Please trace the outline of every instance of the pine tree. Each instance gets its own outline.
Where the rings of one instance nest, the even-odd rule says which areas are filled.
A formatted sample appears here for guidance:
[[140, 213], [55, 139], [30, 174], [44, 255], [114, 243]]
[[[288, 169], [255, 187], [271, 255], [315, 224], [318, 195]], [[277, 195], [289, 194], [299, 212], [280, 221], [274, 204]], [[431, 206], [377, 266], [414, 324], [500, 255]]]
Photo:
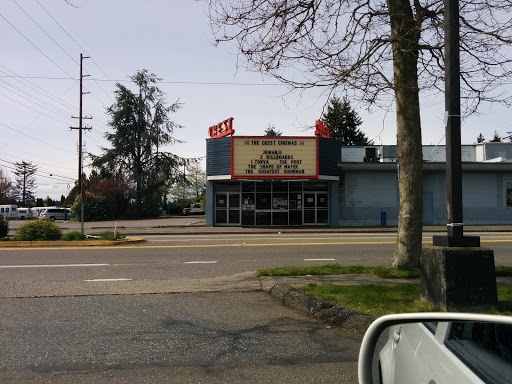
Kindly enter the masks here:
[[502, 142], [502, 138], [500, 136], [497, 131], [495, 131], [493, 137], [493, 139], [489, 141], [492, 142]]
[[164, 94], [155, 84], [162, 79], [144, 69], [130, 77], [138, 89], [135, 93], [120, 83], [116, 84], [116, 102], [107, 111], [110, 116], [109, 124], [114, 132], [107, 133], [106, 137], [113, 147], [109, 149], [103, 149], [104, 153], [98, 157], [93, 156], [93, 166], [99, 169], [109, 169], [112, 174], [120, 173], [126, 175], [129, 181], [133, 183], [135, 192], [135, 208], [137, 216], [150, 215], [156, 213], [157, 204], [165, 194], [166, 190], [180, 171], [180, 167], [186, 159], [182, 159], [172, 153], [160, 151], [162, 146], [178, 142], [172, 135], [174, 129], [181, 126], [170, 120], [169, 114], [177, 111], [182, 105], [177, 101], [168, 106], [164, 98]]
[[31, 207], [35, 205], [35, 198], [34, 194], [35, 186], [35, 174], [37, 170], [36, 166], [30, 162], [23, 161], [20, 163], [15, 163], [15, 182], [13, 192], [14, 197], [22, 206], [27, 207]]
[[329, 128], [330, 133], [330, 137], [340, 140], [343, 145], [372, 145], [373, 141], [369, 140], [363, 132], [358, 127], [362, 124], [362, 120], [359, 116], [356, 111], [351, 108], [349, 100], [345, 97], [341, 100], [334, 96], [330, 101], [326, 113], [323, 114], [321, 119], [325, 125]]
[[269, 124], [267, 128], [266, 127], [264, 136], [270, 136], [275, 137], [282, 136], [282, 132], [276, 129], [277, 128], [273, 125]]

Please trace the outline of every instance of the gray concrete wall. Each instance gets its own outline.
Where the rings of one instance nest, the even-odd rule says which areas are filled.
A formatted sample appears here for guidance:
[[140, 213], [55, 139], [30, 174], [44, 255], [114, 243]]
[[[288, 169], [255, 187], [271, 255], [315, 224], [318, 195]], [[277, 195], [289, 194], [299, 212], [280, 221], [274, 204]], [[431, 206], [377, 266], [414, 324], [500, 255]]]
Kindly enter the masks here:
[[386, 212], [387, 226], [393, 226], [397, 225], [398, 210], [399, 206], [398, 193], [398, 189], [396, 173], [390, 172], [352, 172], [345, 173], [340, 184], [340, 191], [339, 195], [340, 207], [340, 218], [339, 222], [340, 226], [381, 226], [381, 212]]
[[[398, 225], [399, 197], [396, 173], [392, 172], [359, 172], [355, 171], [343, 173], [339, 185], [339, 225], [343, 227], [360, 226], [381, 226], [381, 212], [386, 212], [387, 226], [394, 226]], [[464, 172], [463, 177], [463, 216], [464, 224], [469, 225], [512, 224], [512, 208], [506, 208], [506, 182], [512, 182], [512, 173], [498, 172]], [[423, 181], [424, 221], [425, 225], [446, 225], [446, 188], [444, 172], [424, 172]]]

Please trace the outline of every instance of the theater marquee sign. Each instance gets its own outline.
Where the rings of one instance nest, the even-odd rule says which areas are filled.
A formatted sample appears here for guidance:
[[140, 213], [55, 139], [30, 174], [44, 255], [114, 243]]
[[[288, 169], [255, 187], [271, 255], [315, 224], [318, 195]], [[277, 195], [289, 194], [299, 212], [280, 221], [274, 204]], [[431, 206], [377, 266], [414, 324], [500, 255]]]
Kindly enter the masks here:
[[232, 143], [232, 156], [231, 173], [232, 178], [318, 178], [318, 139], [314, 137], [237, 137], [231, 137]]

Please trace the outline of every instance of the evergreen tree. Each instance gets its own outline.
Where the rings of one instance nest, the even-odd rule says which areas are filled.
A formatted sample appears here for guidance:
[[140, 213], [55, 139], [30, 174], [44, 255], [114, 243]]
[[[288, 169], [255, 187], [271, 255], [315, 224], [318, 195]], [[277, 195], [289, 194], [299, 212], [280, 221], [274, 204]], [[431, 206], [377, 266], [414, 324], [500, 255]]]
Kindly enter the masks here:
[[264, 136], [270, 136], [275, 137], [282, 136], [282, 132], [278, 130], [277, 130], [275, 126], [269, 124], [267, 128], [266, 127]]
[[108, 149], [103, 148], [103, 154], [97, 157], [93, 156], [93, 167], [108, 169], [114, 174], [123, 174], [127, 176], [129, 182], [134, 184], [135, 208], [137, 216], [156, 214], [157, 204], [165, 193], [168, 186], [174, 180], [174, 176], [180, 172], [180, 166], [185, 160], [169, 152], [164, 152], [159, 149], [164, 145], [177, 143], [172, 134], [174, 129], [181, 126], [170, 120], [169, 114], [177, 111], [182, 105], [177, 101], [167, 107], [164, 94], [156, 85], [161, 79], [144, 69], [130, 77], [138, 89], [135, 93], [120, 83], [116, 83], [116, 103], [106, 110], [110, 116], [109, 126], [114, 130], [106, 134], [106, 139], [111, 142], [112, 148]]
[[484, 143], [485, 141], [485, 139], [482, 133], [481, 132], [477, 138], [477, 143]]
[[343, 145], [372, 145], [373, 141], [369, 140], [363, 132], [358, 128], [362, 124], [362, 120], [354, 109], [351, 108], [349, 100], [345, 97], [341, 100], [334, 96], [330, 101], [326, 113], [323, 113], [321, 120], [329, 129], [330, 133], [330, 137], [340, 140]]
[[34, 194], [35, 186], [35, 174], [37, 170], [36, 166], [30, 162], [23, 161], [20, 163], [15, 163], [15, 184], [13, 190], [13, 194], [15, 198], [22, 206], [26, 206], [31, 207], [35, 205], [35, 198]]
[[502, 140], [502, 139], [498, 133], [499, 132], [495, 131], [493, 137], [493, 139], [489, 141], [492, 142], [501, 142]]

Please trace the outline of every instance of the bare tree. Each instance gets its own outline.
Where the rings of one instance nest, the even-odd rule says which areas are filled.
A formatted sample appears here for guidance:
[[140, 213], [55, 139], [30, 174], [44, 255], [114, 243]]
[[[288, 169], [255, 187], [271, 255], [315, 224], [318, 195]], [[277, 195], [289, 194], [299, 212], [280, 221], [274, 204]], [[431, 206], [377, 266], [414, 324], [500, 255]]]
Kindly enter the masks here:
[[0, 204], [6, 204], [11, 203], [12, 199], [12, 184], [5, 171], [1, 168], [0, 169]]
[[[393, 265], [400, 267], [411, 267], [419, 265], [423, 219], [422, 192], [422, 152], [419, 92], [444, 92], [444, 26], [442, 0], [389, 0], [385, 1], [351, 0], [209, 0], [209, 15], [216, 42], [233, 41], [237, 43], [241, 55], [245, 57], [248, 68], [266, 73], [297, 89], [324, 87], [329, 92], [340, 89], [354, 94], [353, 98], [365, 102], [369, 105], [382, 106], [394, 99], [397, 119], [397, 160], [399, 164], [399, 182], [400, 204], [397, 241]], [[502, 88], [504, 78], [510, 76], [512, 67], [510, 55], [512, 2], [507, 1], [475, 0], [461, 0], [461, 93], [466, 113], [476, 112], [483, 101], [510, 103], [511, 95]]]

